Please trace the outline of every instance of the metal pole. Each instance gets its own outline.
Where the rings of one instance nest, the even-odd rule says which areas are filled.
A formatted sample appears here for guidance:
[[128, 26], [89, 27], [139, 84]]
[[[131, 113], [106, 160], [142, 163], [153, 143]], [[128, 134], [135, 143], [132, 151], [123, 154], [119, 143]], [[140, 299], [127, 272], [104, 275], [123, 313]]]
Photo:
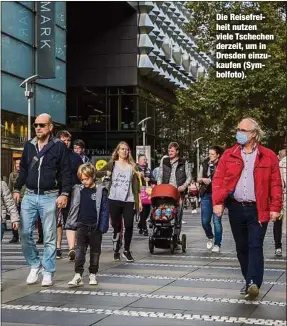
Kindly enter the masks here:
[[[144, 128], [146, 128], [144, 125], [143, 130], [143, 144], [144, 148], [146, 144], [146, 138], [145, 140], [146, 134], [146, 129]], [[145, 151], [145, 148], [144, 149]]]
[[28, 98], [28, 140], [32, 139], [31, 138], [31, 98]]

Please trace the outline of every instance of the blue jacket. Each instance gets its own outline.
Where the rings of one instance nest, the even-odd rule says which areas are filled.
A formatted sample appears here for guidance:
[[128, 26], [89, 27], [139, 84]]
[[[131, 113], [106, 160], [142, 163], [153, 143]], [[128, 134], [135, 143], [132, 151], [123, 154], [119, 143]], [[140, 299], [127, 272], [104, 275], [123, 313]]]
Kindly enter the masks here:
[[[41, 194], [45, 191], [58, 190], [61, 186], [61, 192], [67, 195], [69, 194], [72, 186], [71, 163], [69, 151], [64, 143], [60, 141], [55, 142], [53, 146], [45, 153], [31, 169], [29, 167], [33, 157], [37, 155], [38, 151], [37, 142], [37, 137], [25, 143], [20, 165], [20, 171], [14, 189], [18, 192], [25, 185], [29, 189]], [[53, 137], [51, 137], [49, 142], [53, 142]]]

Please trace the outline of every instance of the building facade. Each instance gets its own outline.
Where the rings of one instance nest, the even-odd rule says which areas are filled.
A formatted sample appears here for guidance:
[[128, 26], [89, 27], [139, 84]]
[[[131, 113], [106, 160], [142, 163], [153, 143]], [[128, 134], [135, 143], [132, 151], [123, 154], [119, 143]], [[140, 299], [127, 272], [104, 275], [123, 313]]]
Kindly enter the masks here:
[[[135, 146], [143, 144], [142, 133], [138, 123], [146, 117], [151, 117], [147, 125], [147, 136], [146, 143], [152, 147], [151, 152], [153, 160], [153, 166], [157, 163], [156, 158], [159, 153], [160, 134], [158, 134], [157, 125], [162, 106], [168, 107], [177, 101], [174, 92], [178, 88], [186, 89], [190, 84], [195, 82], [200, 75], [204, 76], [211, 62], [210, 58], [205, 54], [199, 52], [193, 38], [185, 33], [184, 27], [191, 17], [190, 13], [184, 6], [182, 2], [134, 2], [70, 2], [67, 6], [68, 28], [67, 42], [68, 46], [67, 85], [67, 126], [74, 136], [82, 139], [86, 142], [87, 154], [91, 156], [109, 155], [121, 139], [127, 141], [135, 153]], [[74, 38], [76, 32], [82, 37]], [[77, 16], [77, 20], [71, 19]]]
[[[199, 52], [192, 36], [185, 33], [184, 27], [191, 17], [190, 13], [181, 2], [135, 2], [75, 1], [68, 2], [56, 1], [55, 6], [55, 25], [56, 79], [38, 79], [35, 84], [32, 102], [32, 118], [43, 112], [49, 113], [58, 128], [66, 127], [72, 134], [74, 138], [82, 138], [86, 144], [86, 154], [90, 156], [109, 156], [120, 140], [127, 140], [135, 155], [135, 146], [143, 144], [143, 135], [138, 124], [144, 118], [151, 117], [147, 124], [146, 144], [151, 145], [152, 166], [156, 164], [157, 156], [161, 155], [160, 143], [161, 135], [158, 130], [158, 124], [164, 107], [167, 108], [176, 102], [175, 90], [179, 88], [185, 89], [201, 75], [205, 75], [211, 62], [208, 56]], [[1, 77], [1, 95], [2, 175], [7, 176], [11, 170], [13, 158], [20, 156], [23, 145], [27, 138], [27, 101], [24, 95], [24, 89], [19, 86], [24, 79], [37, 73], [36, 18], [36, 4], [31, 1], [1, 2], [1, 40], [2, 54]]]
[[[27, 138], [28, 132], [27, 109], [27, 101], [24, 95], [24, 89], [19, 87], [23, 80], [37, 73], [36, 66], [37, 49], [35, 36], [36, 12], [35, 2], [31, 1], [7, 1], [1, 3], [1, 52], [2, 56], [1, 65], [1, 155], [2, 176], [7, 177], [11, 171], [13, 158], [21, 156], [23, 145]], [[35, 95], [32, 100], [31, 116], [34, 117], [42, 112], [48, 112], [52, 117], [56, 124], [61, 125], [66, 125], [66, 2], [57, 1], [55, 4], [55, 15], [56, 79], [39, 79], [36, 83], [34, 89]]]

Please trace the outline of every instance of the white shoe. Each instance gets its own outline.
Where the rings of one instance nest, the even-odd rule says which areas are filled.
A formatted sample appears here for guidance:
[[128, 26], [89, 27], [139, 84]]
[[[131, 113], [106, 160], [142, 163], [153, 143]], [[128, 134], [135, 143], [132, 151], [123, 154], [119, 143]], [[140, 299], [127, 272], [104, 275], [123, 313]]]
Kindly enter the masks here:
[[96, 274], [92, 274], [92, 272], [89, 276], [89, 284], [92, 285], [98, 285], [98, 282], [96, 278]]
[[214, 245], [212, 249], [212, 252], [215, 253], [220, 253], [220, 247], [218, 245]]
[[26, 280], [26, 283], [32, 285], [30, 284], [34, 284], [38, 281], [38, 277], [42, 269], [42, 267], [37, 267], [39, 268], [31, 268], [30, 272]]
[[275, 250], [275, 254], [277, 257], [281, 257], [282, 255], [282, 250], [283, 249], [279, 248]]
[[193, 214], [197, 213], [197, 210], [195, 209], [193, 210], [192, 211]]
[[43, 278], [41, 286], [44, 287], [48, 287], [53, 285], [52, 279], [52, 275], [50, 274], [43, 274]]
[[211, 250], [213, 246], [213, 240], [212, 239], [208, 239], [206, 246], [208, 250]]
[[71, 281], [68, 282], [68, 285], [77, 286], [82, 286], [84, 284], [81, 276], [79, 273], [76, 273]]

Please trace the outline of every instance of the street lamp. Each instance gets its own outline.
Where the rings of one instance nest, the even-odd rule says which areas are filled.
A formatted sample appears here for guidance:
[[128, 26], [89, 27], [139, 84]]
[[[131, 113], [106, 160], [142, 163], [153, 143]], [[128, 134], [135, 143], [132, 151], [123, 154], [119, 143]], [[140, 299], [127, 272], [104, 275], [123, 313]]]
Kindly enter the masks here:
[[27, 99], [28, 109], [28, 140], [31, 139], [31, 99], [32, 99], [34, 94], [33, 89], [33, 83], [40, 77], [37, 75], [33, 75], [24, 80], [20, 85], [20, 87], [25, 87], [25, 91], [24, 94]]
[[193, 142], [196, 144], [197, 152], [197, 180], [199, 176], [200, 157], [199, 148], [199, 140], [203, 138], [204, 137], [200, 137], [198, 138]]
[[[144, 119], [139, 122], [138, 125], [141, 125], [141, 129], [143, 133], [143, 147], [147, 146], [146, 145], [146, 138], [145, 140], [146, 136], [147, 126], [147, 121], [151, 119], [151, 117], [148, 117]], [[145, 151], [145, 148], [144, 149]]]

